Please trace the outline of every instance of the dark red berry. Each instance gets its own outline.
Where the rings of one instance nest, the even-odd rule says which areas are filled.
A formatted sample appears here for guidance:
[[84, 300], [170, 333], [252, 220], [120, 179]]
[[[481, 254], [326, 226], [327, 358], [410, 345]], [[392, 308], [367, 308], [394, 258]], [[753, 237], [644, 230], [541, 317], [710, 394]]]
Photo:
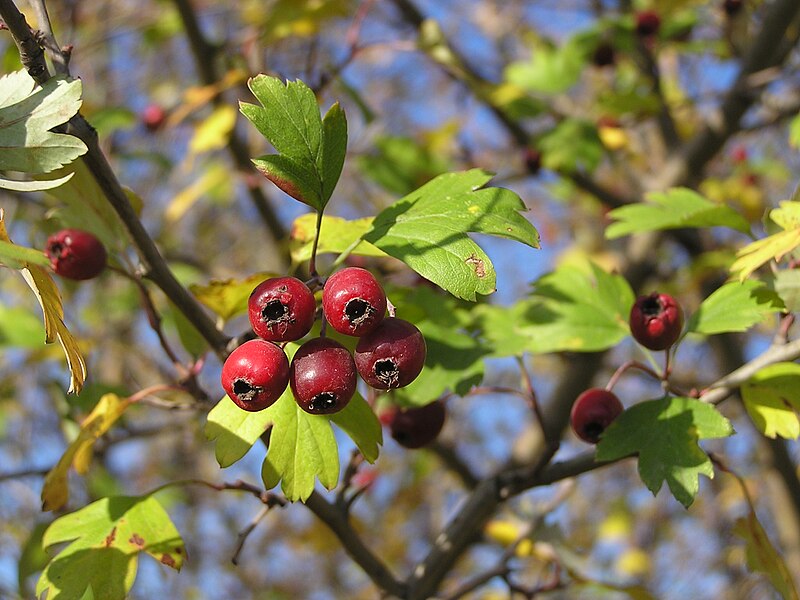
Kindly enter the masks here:
[[149, 131], [154, 132], [161, 128], [165, 122], [167, 117], [167, 112], [161, 105], [153, 103], [147, 106], [141, 114], [140, 116], [142, 123]]
[[672, 296], [655, 292], [649, 295], [640, 296], [633, 305], [630, 315], [629, 323], [633, 337], [643, 346], [652, 350], [663, 350], [672, 346], [679, 337], [683, 326], [683, 314], [681, 308]]
[[270, 341], [292, 341], [300, 339], [310, 331], [315, 320], [316, 302], [311, 290], [301, 281], [293, 277], [270, 278], [258, 285], [249, 296], [248, 310], [251, 325], [257, 336]]
[[260, 411], [275, 403], [283, 393], [289, 383], [289, 361], [282, 349], [270, 342], [258, 338], [246, 342], [234, 350], [227, 358], [222, 368], [221, 383], [228, 396], [241, 408], [248, 411]]
[[592, 63], [597, 67], [613, 66], [616, 59], [614, 46], [607, 42], [600, 42], [594, 50], [592, 57]]
[[607, 390], [599, 388], [592, 388], [581, 393], [574, 403], [571, 411], [570, 420], [572, 428], [578, 437], [589, 443], [596, 444], [605, 430], [623, 411], [623, 406], [615, 394]]
[[744, 0], [724, 0], [722, 6], [723, 10], [728, 17], [732, 17], [738, 14], [742, 9], [744, 5]]
[[413, 324], [398, 318], [388, 317], [373, 331], [360, 339], [355, 350], [355, 362], [359, 373], [368, 385], [374, 388], [384, 390], [403, 387], [411, 383], [420, 373], [424, 365], [426, 354], [426, 346], [423, 335]]
[[404, 409], [399, 407], [391, 409], [389, 413], [388, 424], [392, 438], [404, 447], [413, 449], [422, 447], [430, 443], [436, 438], [443, 427], [446, 414], [444, 403], [440, 401], [435, 401], [421, 407]]
[[647, 37], [655, 35], [659, 31], [661, 24], [661, 19], [658, 13], [652, 10], [648, 10], [637, 13], [635, 27], [637, 34], [642, 37]]
[[323, 312], [329, 324], [338, 332], [346, 335], [360, 337], [375, 329], [385, 317], [387, 301], [383, 288], [369, 271], [358, 267], [349, 267], [334, 273], [325, 284], [322, 297]]
[[86, 231], [75, 229], [64, 229], [50, 236], [47, 240], [45, 252], [55, 273], [66, 278], [77, 280], [87, 280], [97, 276], [106, 268], [107, 254], [105, 248], [98, 238]]
[[290, 385], [296, 401], [301, 408], [310, 414], [328, 414], [340, 411], [347, 405], [355, 392], [357, 381], [355, 364], [349, 351], [335, 340], [320, 337], [310, 340], [302, 345], [295, 354], [291, 364], [290, 375]]
[[541, 152], [533, 148], [527, 148], [524, 155], [525, 167], [530, 175], [536, 175], [540, 172], [542, 164], [542, 156]]

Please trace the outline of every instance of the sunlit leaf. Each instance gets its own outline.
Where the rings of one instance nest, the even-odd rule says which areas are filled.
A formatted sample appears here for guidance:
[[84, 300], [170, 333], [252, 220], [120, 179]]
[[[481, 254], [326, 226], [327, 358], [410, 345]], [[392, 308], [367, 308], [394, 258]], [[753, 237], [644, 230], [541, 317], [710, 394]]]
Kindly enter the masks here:
[[723, 226], [745, 233], [750, 232], [750, 226], [746, 219], [732, 208], [709, 201], [692, 190], [685, 188], [674, 188], [664, 192], [652, 192], [647, 195], [647, 202], [634, 204], [614, 209], [608, 215], [616, 221], [606, 228], [606, 238], [613, 239], [634, 233], [681, 228], [699, 228]]
[[256, 286], [266, 279], [277, 276], [275, 273], [259, 272], [240, 279], [211, 280], [207, 285], [193, 284], [189, 286], [190, 291], [200, 302], [219, 316], [222, 320], [226, 321], [246, 311], [249, 297]]
[[195, 128], [194, 133], [189, 142], [189, 151], [194, 154], [198, 154], [222, 148], [226, 146], [236, 121], [236, 109], [229, 105], [220, 105]]
[[36, 592], [39, 597], [46, 592], [48, 600], [79, 600], [89, 593], [91, 597], [106, 600], [124, 600], [135, 581], [139, 553], [146, 553], [161, 563], [176, 570], [180, 570], [186, 553], [180, 534], [159, 502], [151, 495], [141, 497], [120, 497], [103, 498], [77, 511], [61, 517], [53, 522], [44, 533], [43, 544], [46, 549], [56, 544], [69, 543], [48, 564], [37, 583]]
[[548, 94], [554, 94], [566, 91], [577, 82], [585, 64], [584, 48], [577, 38], [572, 37], [561, 46], [555, 46], [540, 42], [533, 47], [530, 59], [526, 61], [513, 62], [506, 67], [505, 76], [508, 81], [530, 91]]
[[763, 368], [741, 386], [741, 394], [746, 409], [757, 429], [770, 439], [778, 436], [788, 439], [797, 439], [800, 435], [800, 422], [797, 417], [800, 412], [800, 365], [793, 363], [778, 363]]
[[[350, 254], [364, 256], [386, 256], [386, 254], [368, 242], [361, 239], [363, 234], [371, 229], [373, 218], [367, 218], [348, 220], [339, 217], [323, 216], [321, 231], [318, 243], [317, 254], [331, 253], [341, 253], [346, 251]], [[314, 240], [316, 233], [316, 213], [307, 213], [299, 217], [293, 222], [289, 238], [289, 248], [293, 264], [299, 264], [310, 259]]]
[[605, 154], [605, 149], [599, 136], [596, 126], [591, 122], [575, 118], [569, 118], [562, 121], [554, 128], [539, 138], [537, 145], [542, 154], [542, 163], [544, 167], [554, 170], [572, 172], [581, 170], [591, 172], [597, 167]]
[[769, 213], [769, 219], [784, 230], [753, 242], [738, 251], [736, 260], [730, 268], [731, 273], [742, 282], [760, 267], [772, 260], [778, 261], [800, 246], [800, 201], [781, 201], [779, 208], [772, 209]]
[[538, 232], [520, 213], [526, 207], [515, 193], [503, 188], [484, 188], [492, 176], [478, 169], [468, 171], [442, 175], [386, 208], [374, 219], [372, 228], [363, 238], [388, 254], [404, 262], [416, 272], [459, 298], [475, 300], [477, 294], [489, 294], [495, 291], [496, 277], [494, 266], [484, 252], [467, 234], [480, 233], [494, 235], [518, 241], [535, 248], [539, 246]]
[[597, 447], [596, 458], [600, 461], [610, 461], [638, 454], [638, 468], [642, 481], [655, 496], [665, 481], [673, 496], [686, 507], [691, 505], [699, 489], [699, 475], [713, 477], [713, 466], [708, 456], [698, 445], [698, 440], [726, 437], [734, 433], [731, 424], [713, 406], [695, 399], [670, 397], [636, 404], [624, 411], [604, 432]]
[[687, 327], [687, 331], [709, 335], [727, 332], [742, 332], [763, 321], [769, 315], [781, 310], [783, 306], [779, 297], [762, 283], [757, 281], [746, 281], [741, 283], [733, 282], [723, 285], [706, 298], [690, 319]]
[[50, 470], [45, 478], [41, 494], [44, 511], [58, 510], [66, 504], [69, 498], [68, 473], [70, 466], [74, 466], [77, 472], [81, 474], [86, 474], [91, 460], [93, 443], [101, 436], [108, 431], [124, 412], [130, 404], [130, 400], [126, 398], [121, 398], [115, 394], [105, 394], [82, 423], [80, 431], [77, 437], [68, 447], [56, 465]]

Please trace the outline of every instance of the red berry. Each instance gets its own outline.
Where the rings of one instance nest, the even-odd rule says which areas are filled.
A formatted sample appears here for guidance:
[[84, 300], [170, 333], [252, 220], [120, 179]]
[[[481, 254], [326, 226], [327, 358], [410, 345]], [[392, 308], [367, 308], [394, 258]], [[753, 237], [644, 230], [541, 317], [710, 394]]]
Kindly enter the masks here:
[[527, 148], [525, 151], [524, 158], [526, 169], [530, 175], [536, 175], [540, 172], [542, 164], [542, 155], [540, 151], [533, 148]]
[[595, 66], [600, 68], [614, 65], [616, 60], [615, 51], [613, 45], [607, 42], [601, 42], [595, 49], [592, 56], [592, 62]]
[[570, 417], [571, 427], [578, 437], [589, 443], [596, 444], [604, 431], [623, 411], [623, 406], [615, 394], [607, 390], [599, 388], [592, 388], [579, 395], [572, 407]]
[[672, 296], [655, 292], [649, 295], [639, 296], [633, 306], [630, 314], [629, 323], [633, 337], [643, 346], [652, 350], [663, 350], [672, 346], [679, 337], [683, 326], [683, 314], [681, 308]]
[[383, 288], [369, 271], [358, 267], [349, 267], [334, 273], [327, 281], [324, 287], [322, 299], [323, 311], [328, 322], [336, 331], [345, 335], [360, 337], [375, 329], [385, 317], [387, 301]]
[[435, 401], [421, 407], [405, 409], [395, 408], [389, 412], [388, 425], [392, 438], [402, 446], [414, 449], [427, 445], [435, 439], [443, 427], [446, 414], [444, 403], [440, 401]]
[[340, 411], [347, 405], [355, 392], [357, 381], [355, 364], [349, 351], [335, 340], [320, 337], [310, 340], [302, 345], [295, 354], [291, 364], [290, 375], [290, 385], [296, 401], [301, 408], [310, 414], [328, 414]]
[[251, 294], [248, 301], [248, 312], [251, 325], [257, 336], [270, 341], [292, 341], [300, 339], [310, 331], [314, 323], [316, 308], [316, 301], [310, 289], [301, 281], [293, 277], [270, 278], [258, 285]]
[[241, 408], [248, 411], [260, 411], [275, 403], [283, 393], [289, 383], [289, 361], [282, 349], [270, 342], [255, 338], [246, 342], [234, 350], [227, 358], [222, 368], [221, 383], [228, 396]]
[[161, 128], [166, 120], [167, 116], [166, 110], [158, 104], [153, 103], [147, 106], [141, 114], [140, 117], [143, 124], [149, 131], [154, 132]]
[[403, 387], [411, 383], [420, 373], [424, 365], [426, 354], [426, 346], [423, 335], [413, 324], [399, 318], [387, 317], [379, 327], [359, 340], [355, 353], [355, 362], [359, 373], [368, 385], [374, 388], [384, 390]]
[[50, 259], [51, 266], [55, 273], [66, 278], [77, 280], [85, 280], [93, 278], [100, 274], [106, 266], [107, 256], [105, 248], [100, 240], [91, 233], [77, 229], [64, 229], [50, 236], [47, 240], [45, 251], [46, 256]]
[[646, 37], [654, 35], [659, 31], [661, 23], [661, 19], [658, 13], [652, 10], [649, 10], [636, 13], [636, 22], [635, 26], [636, 32], [639, 36]]

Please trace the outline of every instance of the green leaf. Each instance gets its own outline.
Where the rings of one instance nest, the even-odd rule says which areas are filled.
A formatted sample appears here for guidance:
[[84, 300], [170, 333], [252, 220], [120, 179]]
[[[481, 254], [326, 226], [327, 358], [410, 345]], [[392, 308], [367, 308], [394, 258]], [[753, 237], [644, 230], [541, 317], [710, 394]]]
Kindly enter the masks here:
[[534, 45], [531, 57], [528, 61], [513, 62], [506, 67], [505, 78], [510, 82], [531, 91], [547, 94], [557, 94], [566, 91], [577, 82], [585, 64], [584, 48], [579, 39], [574, 37], [561, 46], [554, 46], [541, 42]]
[[591, 122], [573, 118], [567, 118], [562, 121], [552, 130], [543, 135], [538, 141], [537, 145], [543, 156], [543, 166], [551, 170], [571, 172], [578, 171], [593, 171], [599, 164], [605, 154], [605, 149], [599, 136], [596, 126]]
[[477, 309], [482, 321], [484, 333], [496, 356], [518, 355], [525, 351], [540, 353], [567, 351], [590, 352], [610, 348], [629, 335], [628, 318], [635, 297], [626, 280], [618, 275], [609, 274], [592, 263], [590, 271], [574, 266], [562, 266], [557, 270], [540, 278], [534, 285], [534, 294], [509, 308], [482, 306]]
[[72, 173], [68, 175], [57, 179], [41, 181], [20, 181], [0, 178], [0, 188], [15, 191], [40, 191], [52, 189], [66, 183], [72, 177]]
[[762, 282], [755, 281], [729, 282], [716, 290], [705, 299], [689, 321], [687, 329], [691, 332], [709, 335], [727, 332], [743, 332], [764, 320], [766, 316], [781, 310], [784, 304], [774, 291], [768, 289]]
[[344, 113], [337, 103], [331, 107], [322, 120], [314, 93], [301, 81], [283, 83], [279, 79], [263, 75], [259, 75], [249, 81], [249, 87], [262, 106], [240, 102], [240, 110], [279, 153], [260, 157], [253, 161], [257, 168], [287, 194], [321, 212], [330, 198], [341, 174], [346, 152], [347, 126]]
[[469, 171], [440, 175], [414, 192], [399, 200], [375, 217], [372, 228], [362, 237], [388, 254], [402, 261], [419, 274], [461, 299], [475, 300], [477, 294], [488, 294], [495, 291], [496, 277], [494, 268], [486, 253], [466, 234], [470, 232], [495, 235], [524, 243], [535, 248], [539, 245], [538, 232], [520, 213], [525, 207], [518, 195], [504, 188], [482, 188], [492, 177], [481, 170], [475, 169]]
[[328, 489], [332, 489], [338, 484], [339, 468], [338, 448], [330, 422], [341, 424], [370, 463], [377, 457], [381, 435], [380, 424], [372, 410], [361, 395], [357, 393], [343, 410], [331, 416], [310, 414], [301, 409], [290, 394], [285, 394], [274, 404], [265, 410], [272, 424], [269, 447], [262, 468], [262, 477], [267, 489], [273, 488], [280, 482], [283, 493], [292, 501], [300, 500], [305, 501], [314, 489], [315, 479]]
[[778, 436], [788, 439], [797, 439], [800, 435], [800, 422], [797, 417], [800, 410], [800, 396], [797, 392], [800, 388], [800, 365], [793, 363], [776, 363], [760, 370], [741, 386], [741, 394], [746, 409], [755, 426], [766, 436], [772, 438]]
[[42, 571], [49, 561], [50, 557], [45, 552], [42, 546], [42, 541], [44, 533], [50, 523], [37, 523], [30, 532], [28, 537], [24, 542], [21, 548], [20, 556], [18, 562], [18, 589], [22, 597], [33, 597], [33, 590], [28, 589], [27, 582], [28, 578], [35, 573]]
[[70, 162], [87, 151], [85, 144], [74, 136], [52, 132], [51, 129], [67, 122], [79, 110], [81, 103], [81, 81], [77, 80], [68, 81], [62, 78], [52, 78], [42, 87], [37, 86], [24, 70], [0, 77], [0, 135], [0, 147], [4, 148], [0, 156], [0, 169], [30, 173], [43, 173], [52, 171]]
[[728, 420], [719, 413], [714, 406], [695, 399], [678, 397], [646, 401], [630, 407], [620, 415], [604, 433], [597, 447], [596, 458], [600, 461], [611, 461], [638, 454], [638, 468], [642, 481], [655, 496], [665, 481], [674, 497], [686, 507], [691, 505], [699, 489], [699, 474], [713, 478], [713, 466], [708, 456], [698, 445], [698, 440], [726, 437], [732, 434], [733, 430]]
[[[241, 409], [232, 402], [228, 397], [224, 396], [209, 412], [205, 429], [206, 438], [215, 442], [215, 456], [220, 466], [224, 468], [233, 464], [242, 458], [249, 451], [252, 446], [269, 427], [272, 422], [272, 416], [265, 411], [249, 412]], [[291, 397], [291, 392], [287, 389], [283, 394]]]
[[358, 156], [358, 165], [365, 175], [390, 192], [400, 195], [406, 195], [436, 176], [450, 169], [450, 164], [441, 151], [431, 147], [430, 142], [423, 144], [411, 138], [396, 136], [383, 136], [376, 139], [374, 153]]
[[787, 311], [792, 312], [800, 311], [800, 270], [796, 269], [782, 269], [775, 272], [774, 283], [774, 287], [785, 307]]
[[724, 226], [745, 233], [749, 233], [750, 227], [746, 219], [732, 208], [712, 202], [688, 188], [673, 188], [664, 192], [650, 192], [646, 197], [649, 203], [639, 203], [614, 209], [608, 215], [617, 221], [606, 228], [607, 239], [614, 239], [634, 233], [690, 227], [697, 228]]
[[44, 535], [43, 544], [45, 548], [61, 543], [69, 542], [50, 562], [39, 579], [36, 590], [37, 597], [46, 593], [48, 600], [80, 600], [91, 590], [91, 596], [105, 600], [123, 600], [133, 585], [137, 568], [138, 555], [143, 552], [169, 567], [180, 570], [186, 552], [180, 535], [162, 506], [152, 495], [140, 497], [119, 497], [103, 498], [77, 511], [59, 518], [50, 525]]
[[[317, 249], [317, 254], [332, 253], [342, 253], [346, 251], [350, 254], [364, 256], [386, 256], [386, 254], [371, 244], [361, 239], [364, 234], [372, 228], [373, 218], [349, 220], [338, 217], [324, 216], [322, 222]], [[292, 225], [289, 240], [289, 248], [293, 264], [299, 264], [310, 259], [314, 240], [316, 235], [316, 227], [317, 215], [313, 213], [307, 213], [297, 218]]]
[[0, 264], [16, 269], [24, 268], [24, 263], [33, 264], [45, 267], [49, 266], [50, 262], [46, 255], [41, 251], [36, 249], [23, 247], [6, 241], [0, 240]]

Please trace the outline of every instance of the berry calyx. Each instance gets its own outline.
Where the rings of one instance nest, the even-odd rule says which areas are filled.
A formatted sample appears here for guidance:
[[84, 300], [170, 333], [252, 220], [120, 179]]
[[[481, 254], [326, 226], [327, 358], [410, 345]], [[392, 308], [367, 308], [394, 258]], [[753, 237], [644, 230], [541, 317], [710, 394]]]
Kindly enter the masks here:
[[305, 411], [312, 414], [330, 414], [342, 410], [348, 403], [355, 392], [357, 381], [355, 364], [349, 351], [335, 340], [320, 337], [310, 340], [302, 345], [295, 354], [291, 364], [289, 382], [297, 404]]
[[289, 361], [282, 349], [270, 342], [258, 338], [246, 342], [234, 350], [224, 362], [221, 375], [221, 384], [228, 396], [241, 408], [247, 411], [260, 411], [274, 404], [281, 397], [289, 382]]
[[392, 437], [401, 446], [412, 449], [420, 448], [429, 444], [436, 438], [442, 429], [445, 421], [446, 411], [444, 403], [438, 400], [421, 407], [404, 409], [397, 407], [390, 409], [389, 415], [385, 418]]
[[676, 300], [671, 295], [655, 292], [651, 294], [638, 297], [631, 310], [629, 321], [630, 328], [633, 336], [641, 345], [651, 350], [665, 350], [674, 344], [680, 336], [683, 325], [683, 313]]
[[348, 267], [333, 274], [325, 284], [322, 297], [323, 311], [328, 322], [336, 331], [345, 335], [360, 337], [374, 330], [384, 319], [387, 307], [387, 299], [383, 288], [369, 271], [358, 267]]
[[76, 280], [86, 280], [96, 277], [104, 270], [107, 260], [107, 254], [105, 248], [98, 238], [91, 233], [77, 229], [64, 229], [50, 236], [46, 241], [45, 254], [49, 258], [51, 267], [55, 273], [63, 277]]
[[314, 323], [316, 308], [316, 301], [310, 289], [301, 281], [293, 277], [278, 277], [265, 280], [254, 289], [248, 300], [248, 313], [251, 325], [255, 333], [263, 339], [271, 341], [292, 341], [300, 339], [310, 331]]
[[635, 28], [637, 34], [642, 37], [649, 37], [654, 35], [659, 31], [661, 24], [661, 19], [658, 13], [652, 10], [649, 10], [636, 13]]
[[402, 319], [387, 316], [382, 322], [379, 327], [359, 340], [354, 355], [356, 366], [361, 377], [373, 388], [385, 390], [403, 387], [411, 383], [420, 373], [424, 365], [426, 354], [426, 345], [422, 333], [412, 324]]
[[588, 443], [596, 444], [607, 427], [623, 412], [624, 408], [622, 404], [615, 394], [607, 390], [599, 388], [591, 388], [578, 396], [573, 405], [570, 416], [571, 427], [577, 436]]

